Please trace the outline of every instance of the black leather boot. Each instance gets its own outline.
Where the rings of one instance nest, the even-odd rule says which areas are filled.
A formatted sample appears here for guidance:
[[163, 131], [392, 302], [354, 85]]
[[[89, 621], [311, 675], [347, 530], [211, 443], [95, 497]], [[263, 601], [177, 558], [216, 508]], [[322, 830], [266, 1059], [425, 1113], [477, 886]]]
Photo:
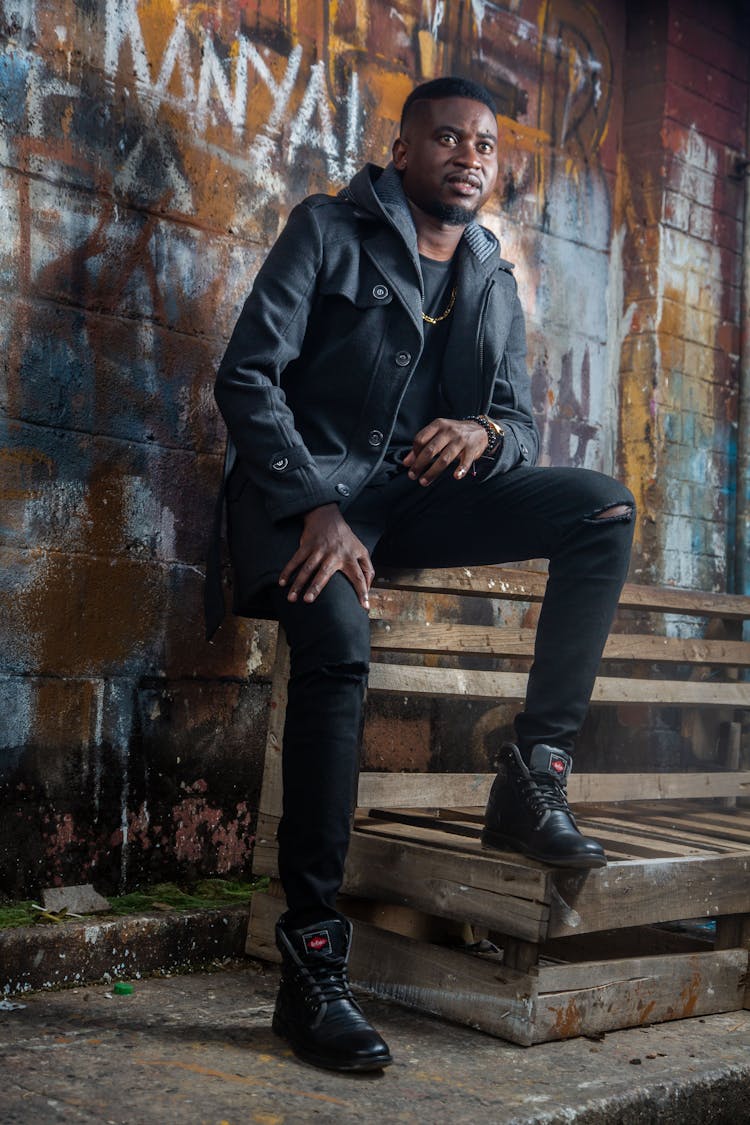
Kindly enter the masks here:
[[502, 746], [498, 763], [498, 773], [491, 790], [486, 810], [482, 843], [502, 850], [511, 849], [554, 866], [570, 868], [591, 868], [605, 866], [607, 861], [602, 846], [596, 841], [581, 835], [567, 802], [565, 785], [571, 768], [571, 757], [564, 751], [542, 744], [533, 747], [528, 768], [517, 747], [509, 743]]
[[366, 1019], [351, 993], [347, 970], [352, 927], [345, 919], [332, 919], [297, 929], [288, 928], [282, 917], [276, 927], [276, 943], [282, 955], [282, 976], [272, 1024], [274, 1032], [287, 1040], [300, 1058], [316, 1066], [342, 1071], [363, 1071], [381, 1069], [392, 1061], [388, 1046]]

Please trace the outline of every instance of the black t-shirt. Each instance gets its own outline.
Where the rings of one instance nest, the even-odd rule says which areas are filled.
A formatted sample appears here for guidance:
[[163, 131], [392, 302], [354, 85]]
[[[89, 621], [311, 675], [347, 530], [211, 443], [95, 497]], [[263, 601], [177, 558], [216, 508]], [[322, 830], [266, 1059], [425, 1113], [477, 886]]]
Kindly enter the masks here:
[[[435, 324], [424, 321], [424, 349], [402, 400], [385, 457], [376, 479], [380, 480], [399, 470], [402, 458], [412, 447], [414, 437], [424, 426], [443, 413], [441, 406], [440, 377], [442, 361], [450, 329], [451, 315]], [[424, 289], [424, 313], [435, 318], [442, 316], [450, 303], [454, 279], [453, 260], [439, 261], [420, 255]]]

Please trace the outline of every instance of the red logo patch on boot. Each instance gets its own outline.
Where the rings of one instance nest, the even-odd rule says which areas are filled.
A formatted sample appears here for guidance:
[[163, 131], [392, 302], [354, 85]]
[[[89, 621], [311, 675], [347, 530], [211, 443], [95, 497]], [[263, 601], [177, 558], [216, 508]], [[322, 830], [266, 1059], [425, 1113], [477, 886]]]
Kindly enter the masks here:
[[567, 766], [566, 760], [554, 754], [550, 754], [549, 763], [549, 767], [551, 771], [561, 777], [565, 775]]
[[327, 930], [323, 930], [310, 934], [304, 935], [303, 938], [306, 952], [311, 953], [330, 953], [331, 949], [330, 936]]

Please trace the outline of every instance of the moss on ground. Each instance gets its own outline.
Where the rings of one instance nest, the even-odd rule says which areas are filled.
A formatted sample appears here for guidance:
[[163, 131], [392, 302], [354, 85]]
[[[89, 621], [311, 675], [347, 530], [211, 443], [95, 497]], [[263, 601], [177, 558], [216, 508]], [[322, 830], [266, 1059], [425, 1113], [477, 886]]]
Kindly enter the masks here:
[[[203, 879], [186, 889], [173, 883], [161, 883], [119, 896], [107, 896], [111, 910], [106, 914], [100, 914], [95, 917], [101, 920], [114, 916], [135, 915], [148, 912], [172, 910], [184, 911], [246, 904], [254, 892], [267, 888], [268, 880], [264, 878], [250, 882], [217, 879]], [[0, 929], [31, 925], [41, 920], [32, 900], [17, 902], [0, 902]]]

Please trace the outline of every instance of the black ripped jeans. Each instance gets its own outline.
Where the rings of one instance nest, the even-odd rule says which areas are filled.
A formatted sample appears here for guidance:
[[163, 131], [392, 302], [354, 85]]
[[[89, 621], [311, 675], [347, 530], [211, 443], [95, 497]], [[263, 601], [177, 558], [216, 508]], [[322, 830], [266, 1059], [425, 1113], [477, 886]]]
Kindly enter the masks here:
[[[537, 629], [535, 652], [524, 709], [515, 719], [516, 737], [522, 753], [541, 741], [570, 752], [587, 710], [594, 680], [627, 570], [633, 531], [634, 500], [628, 490], [610, 477], [585, 469], [523, 467], [496, 478], [454, 480], [449, 472], [425, 489], [401, 473], [381, 485], [367, 487], [345, 512], [346, 519], [371, 552], [376, 565], [437, 568], [549, 558], [549, 578]], [[280, 587], [271, 591], [272, 606], [287, 635], [292, 653], [283, 752], [283, 814], [278, 834], [280, 875], [286, 893], [291, 923], [303, 925], [335, 914], [335, 899], [342, 880], [358, 773], [360, 736], [369, 657], [369, 621], [346, 577], [337, 572], [313, 604], [288, 602]], [[625, 505], [625, 516], [598, 518], [602, 512]]]

